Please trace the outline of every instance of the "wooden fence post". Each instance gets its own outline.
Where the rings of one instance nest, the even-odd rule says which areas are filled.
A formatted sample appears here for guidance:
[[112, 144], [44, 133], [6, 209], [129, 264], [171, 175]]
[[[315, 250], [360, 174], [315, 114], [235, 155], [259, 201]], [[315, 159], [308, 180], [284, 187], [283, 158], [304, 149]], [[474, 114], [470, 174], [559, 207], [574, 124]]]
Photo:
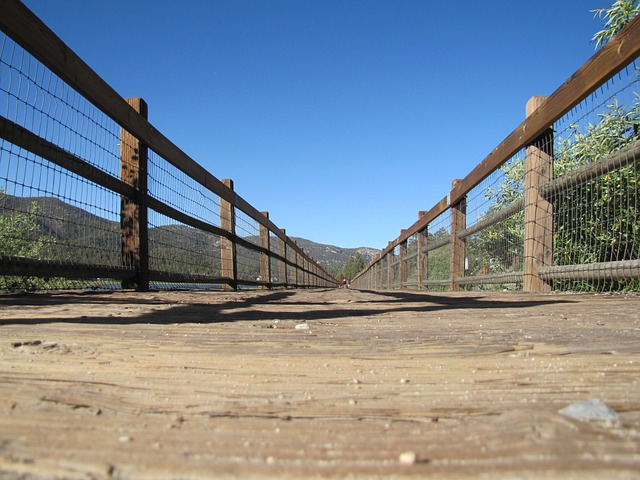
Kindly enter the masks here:
[[[260, 280], [269, 284], [271, 283], [270, 254], [262, 252], [260, 254]], [[260, 223], [260, 246], [270, 252], [270, 233], [268, 228]], [[269, 212], [261, 212], [268, 220], [269, 216]], [[270, 288], [270, 285], [264, 285], [260, 288], [265, 289]]]
[[[462, 197], [457, 204], [451, 207], [451, 250], [450, 287], [450, 291], [457, 291], [461, 289], [455, 282], [458, 278], [464, 277], [466, 253], [466, 242], [458, 238], [458, 233], [466, 228], [466, 197]], [[452, 183], [452, 190], [454, 190], [461, 181], [460, 179], [455, 179]]]
[[[427, 240], [428, 226], [417, 233], [417, 266], [418, 288], [420, 290], [424, 289], [423, 281], [429, 277], [427, 277], [428, 261], [428, 253], [424, 253], [423, 250], [427, 245]], [[427, 213], [422, 211], [419, 214], [419, 219]]]
[[[279, 265], [279, 282], [284, 284], [286, 288], [288, 283], [287, 272], [287, 266], [286, 261], [281, 261]], [[285, 240], [279, 239], [280, 255], [285, 259], [287, 259], [286, 251], [287, 251]], [[282, 233], [286, 236], [286, 230], [281, 228]]]
[[[220, 244], [221, 266], [223, 276], [227, 276], [230, 280], [229, 284], [224, 288], [237, 290], [237, 267], [236, 244], [231, 238], [220, 237]], [[220, 197], [220, 225], [222, 229], [229, 232], [233, 238], [235, 235], [235, 207], [229, 202]], [[232, 179], [222, 179], [222, 183], [233, 191], [234, 185]]]
[[377, 290], [378, 288], [378, 279], [379, 263], [380, 254], [376, 253], [378, 254], [375, 254], [372, 260], [372, 264], [371, 269], [372, 273], [371, 286], [370, 288], [373, 290]]
[[[551, 286], [542, 280], [538, 274], [538, 268], [545, 266], [553, 266], [553, 205], [539, 194], [539, 187], [553, 179], [553, 128], [551, 127], [539, 137], [526, 149], [525, 162], [525, 208], [524, 215], [525, 221], [524, 256], [524, 290], [530, 292], [546, 292], [551, 291]], [[526, 116], [531, 115], [544, 101], [547, 97], [533, 96], [526, 105]]]
[[[388, 251], [385, 259], [387, 264], [387, 290], [392, 290], [393, 288], [394, 277], [393, 274], [393, 261], [395, 260], [395, 256], [392, 248], [391, 250]], [[391, 244], [391, 242], [388, 243]]]
[[299, 276], [301, 279], [301, 283], [303, 287], [307, 288], [311, 287], [311, 282], [314, 281], [311, 274], [308, 270], [312, 268], [308, 261], [304, 256], [301, 256], [299, 269]]
[[[404, 285], [407, 280], [407, 267], [406, 263], [407, 245], [407, 239], [399, 245], [399, 289], [402, 290], [406, 287]], [[400, 235], [402, 237], [406, 234], [406, 229], [402, 229]]]
[[[297, 251], [294, 248], [293, 253], [293, 259], [294, 266], [292, 272], [292, 283], [295, 289], [298, 285], [299, 273], [299, 262], [301, 258]], [[298, 246], [297, 245], [297, 243], [294, 239], [294, 245]]]
[[[135, 187], [136, 197], [132, 198], [121, 196], [121, 225], [120, 229], [122, 266], [133, 268], [133, 276], [122, 281], [122, 288], [134, 288], [140, 291], [149, 291], [149, 253], [147, 193], [147, 175], [148, 149], [145, 144], [124, 129], [120, 130], [120, 144], [121, 180], [131, 186]], [[146, 119], [148, 118], [148, 106], [142, 98], [129, 98], [125, 101], [137, 112]]]

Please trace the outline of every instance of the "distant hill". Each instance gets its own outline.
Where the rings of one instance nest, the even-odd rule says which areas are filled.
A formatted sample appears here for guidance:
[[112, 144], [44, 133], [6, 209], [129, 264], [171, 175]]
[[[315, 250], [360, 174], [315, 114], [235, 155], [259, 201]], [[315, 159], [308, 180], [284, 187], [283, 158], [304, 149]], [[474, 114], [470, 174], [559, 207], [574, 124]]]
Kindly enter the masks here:
[[[120, 243], [119, 222], [107, 219], [52, 197], [17, 197], [2, 193], [0, 197], [0, 215], [9, 215], [17, 211], [29, 211], [30, 205], [36, 205], [37, 221], [43, 231], [65, 243], [98, 247], [116, 251]], [[334, 273], [340, 270], [348, 259], [358, 253], [362, 256], [366, 264], [380, 251], [369, 247], [353, 248], [345, 248], [317, 243], [306, 239], [293, 237], [298, 245], [330, 272]], [[187, 250], [192, 249], [197, 245], [207, 244], [203, 241], [209, 234], [181, 225], [166, 225], [157, 229], [151, 228], [148, 236], [160, 245], [176, 247]], [[218, 248], [218, 242], [214, 242], [213, 248]], [[182, 245], [175, 245], [176, 240]]]
[[295, 237], [291, 237], [302, 248], [321, 264], [331, 272], [337, 271], [341, 269], [349, 258], [359, 253], [367, 265], [380, 250], [368, 247], [348, 248], [344, 248], [331, 245], [321, 244], [306, 239]]

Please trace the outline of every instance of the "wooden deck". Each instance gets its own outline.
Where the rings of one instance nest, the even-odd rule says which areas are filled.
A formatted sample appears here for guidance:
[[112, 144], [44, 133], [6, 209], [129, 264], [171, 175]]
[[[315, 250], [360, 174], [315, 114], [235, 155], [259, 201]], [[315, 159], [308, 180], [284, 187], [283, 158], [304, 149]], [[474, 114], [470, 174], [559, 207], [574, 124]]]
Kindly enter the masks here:
[[[145, 478], [581, 478], [640, 478], [640, 296], [482, 293], [443, 294], [325, 290], [320, 291], [96, 293], [14, 296], [0, 296], [0, 478]], [[591, 398], [601, 399], [619, 414], [619, 420], [591, 421], [570, 418], [558, 412], [567, 405]]]

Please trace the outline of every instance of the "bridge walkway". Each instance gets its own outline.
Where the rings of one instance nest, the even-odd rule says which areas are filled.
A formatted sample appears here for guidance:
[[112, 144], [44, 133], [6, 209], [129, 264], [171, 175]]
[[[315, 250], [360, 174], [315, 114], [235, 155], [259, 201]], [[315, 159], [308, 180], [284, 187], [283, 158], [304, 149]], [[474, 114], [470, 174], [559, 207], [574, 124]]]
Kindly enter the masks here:
[[[377, 292], [335, 289], [227, 292], [69, 293], [0, 296], [0, 478], [395, 478], [464, 477], [519, 478], [635, 478], [640, 472], [640, 297], [631, 295]], [[588, 399], [599, 399], [611, 408], [609, 420], [574, 419], [558, 412], [566, 407]]]

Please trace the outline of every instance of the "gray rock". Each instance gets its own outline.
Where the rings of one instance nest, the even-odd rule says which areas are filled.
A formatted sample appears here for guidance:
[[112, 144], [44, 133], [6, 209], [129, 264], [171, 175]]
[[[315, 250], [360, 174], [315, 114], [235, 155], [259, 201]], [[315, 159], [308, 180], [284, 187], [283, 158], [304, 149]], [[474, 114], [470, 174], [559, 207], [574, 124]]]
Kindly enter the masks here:
[[596, 398], [574, 403], [558, 411], [561, 414], [581, 421], [600, 420], [616, 421], [620, 419], [618, 413], [601, 400]]

